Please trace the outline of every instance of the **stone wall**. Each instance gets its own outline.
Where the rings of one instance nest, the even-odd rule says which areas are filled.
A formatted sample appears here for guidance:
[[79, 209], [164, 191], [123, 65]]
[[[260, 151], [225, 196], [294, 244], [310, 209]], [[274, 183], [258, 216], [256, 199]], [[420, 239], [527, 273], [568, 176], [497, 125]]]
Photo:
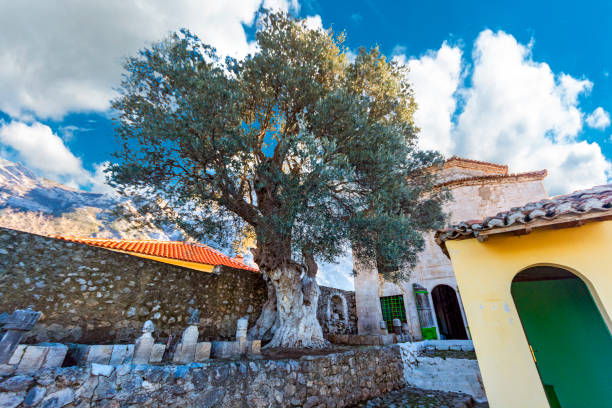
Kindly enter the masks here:
[[[156, 328], [154, 338], [165, 343], [169, 335], [177, 336], [185, 329], [187, 319], [194, 307], [201, 311], [200, 341], [234, 340], [237, 319], [248, 315], [250, 325], [256, 320], [267, 295], [265, 284], [260, 275], [249, 271], [225, 268], [218, 274], [197, 271], [109, 250], [8, 229], [0, 228], [0, 313], [29, 307], [44, 314], [25, 340], [26, 343], [49, 342], [73, 342], [94, 344], [131, 343], [140, 335], [145, 320], [152, 320]], [[354, 293], [321, 286], [319, 317], [326, 334], [335, 323], [329, 325], [324, 321], [329, 297], [339, 294], [346, 298], [348, 315], [343, 325], [350, 331], [356, 327], [356, 319]]]
[[169, 335], [178, 335], [184, 330], [191, 311], [197, 307], [201, 313], [200, 340], [234, 339], [237, 319], [246, 315], [254, 322], [266, 297], [266, 286], [258, 273], [227, 268], [217, 275], [184, 268], [91, 246], [0, 228], [0, 312], [28, 307], [44, 313], [26, 340], [29, 343], [52, 341], [90, 343], [130, 343], [141, 334], [143, 323], [151, 319], [156, 326], [155, 339], [164, 341]]
[[321, 356], [305, 356], [298, 359], [221, 361], [185, 366], [124, 365], [114, 366], [95, 364], [85, 367], [70, 367], [42, 370], [25, 375], [0, 378], [0, 406], [57, 408], [65, 406], [92, 407], [116, 407], [120, 406], [161, 407], [341, 407], [405, 386], [404, 372], [406, 363], [399, 345], [384, 347], [368, 347], [340, 353]]

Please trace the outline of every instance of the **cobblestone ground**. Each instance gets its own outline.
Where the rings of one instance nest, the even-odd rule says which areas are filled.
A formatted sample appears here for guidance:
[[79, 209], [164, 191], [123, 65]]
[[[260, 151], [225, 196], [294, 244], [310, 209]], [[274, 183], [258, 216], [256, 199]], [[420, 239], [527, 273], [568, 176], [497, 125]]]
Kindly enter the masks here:
[[387, 393], [381, 397], [372, 399], [353, 406], [353, 408], [450, 408], [488, 408], [489, 404], [476, 404], [470, 395], [448, 392], [426, 390], [410, 387], [406, 387], [401, 389]]

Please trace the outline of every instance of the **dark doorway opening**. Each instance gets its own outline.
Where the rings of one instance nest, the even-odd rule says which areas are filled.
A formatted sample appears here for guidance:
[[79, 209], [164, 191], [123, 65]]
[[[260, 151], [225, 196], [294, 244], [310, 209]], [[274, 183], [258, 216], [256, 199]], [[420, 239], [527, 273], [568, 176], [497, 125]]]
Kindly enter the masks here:
[[612, 367], [612, 337], [587, 286], [579, 277], [564, 269], [554, 267], [542, 266], [528, 269], [516, 275], [511, 286], [511, 292], [540, 377], [551, 408], [559, 407], [568, 408], [599, 407], [609, 406], [612, 399], [612, 381], [610, 381], [610, 367]]
[[439, 334], [441, 339], [468, 339], [464, 323], [456, 293], [454, 289], [447, 285], [438, 285], [431, 292], [438, 325]]

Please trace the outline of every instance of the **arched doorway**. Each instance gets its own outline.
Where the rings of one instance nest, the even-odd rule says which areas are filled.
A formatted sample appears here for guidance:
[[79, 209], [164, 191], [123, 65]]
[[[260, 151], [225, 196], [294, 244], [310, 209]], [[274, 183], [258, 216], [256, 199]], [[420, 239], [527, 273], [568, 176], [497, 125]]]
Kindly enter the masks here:
[[612, 383], [610, 375], [612, 364], [612, 337], [585, 283], [573, 273], [557, 267], [541, 266], [527, 269], [516, 275], [511, 286], [511, 292], [537, 368], [551, 408], [594, 407], [608, 406], [612, 400]]
[[451, 287], [447, 285], [439, 285], [433, 288], [431, 293], [438, 325], [438, 329], [441, 339], [468, 339], [464, 324], [460, 307], [455, 290]]

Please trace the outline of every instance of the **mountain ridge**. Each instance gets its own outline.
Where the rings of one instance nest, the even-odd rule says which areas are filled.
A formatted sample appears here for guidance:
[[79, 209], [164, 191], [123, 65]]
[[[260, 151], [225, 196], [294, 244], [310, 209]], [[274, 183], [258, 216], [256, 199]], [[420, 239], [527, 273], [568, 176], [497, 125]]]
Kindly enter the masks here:
[[[169, 233], [155, 226], [144, 216], [138, 214], [128, 199], [104, 193], [94, 193], [72, 188], [38, 176], [24, 165], [0, 158], [0, 226], [41, 235], [54, 236], [79, 236], [122, 239], [150, 239], [167, 240], [176, 238], [177, 232]], [[139, 220], [138, 225], [119, 216], [117, 210], [121, 208], [136, 215]]]

